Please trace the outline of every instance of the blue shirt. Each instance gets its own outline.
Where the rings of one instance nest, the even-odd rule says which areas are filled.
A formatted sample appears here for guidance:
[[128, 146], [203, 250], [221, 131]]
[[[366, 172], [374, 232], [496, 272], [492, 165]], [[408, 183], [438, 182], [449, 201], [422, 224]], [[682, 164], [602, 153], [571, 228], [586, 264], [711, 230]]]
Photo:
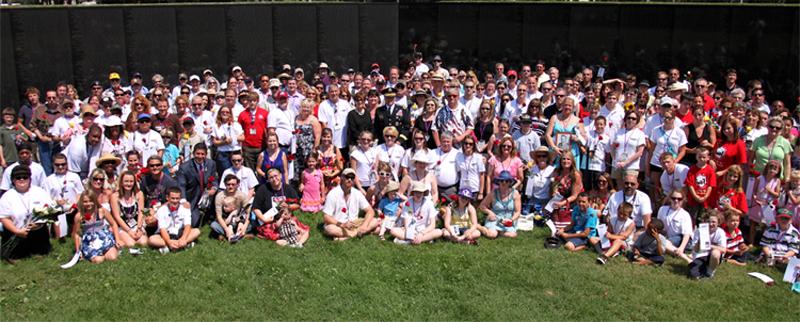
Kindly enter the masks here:
[[577, 205], [573, 209], [571, 220], [572, 220], [572, 231], [569, 233], [578, 233], [583, 231], [587, 228], [591, 229], [587, 237], [598, 237], [597, 230], [596, 230], [598, 223], [597, 211], [591, 207], [587, 209], [586, 213], [582, 213]]
[[397, 217], [397, 211], [402, 200], [401, 198], [397, 197], [393, 199], [389, 199], [386, 195], [380, 201], [378, 205], [378, 209], [383, 212], [386, 217]]

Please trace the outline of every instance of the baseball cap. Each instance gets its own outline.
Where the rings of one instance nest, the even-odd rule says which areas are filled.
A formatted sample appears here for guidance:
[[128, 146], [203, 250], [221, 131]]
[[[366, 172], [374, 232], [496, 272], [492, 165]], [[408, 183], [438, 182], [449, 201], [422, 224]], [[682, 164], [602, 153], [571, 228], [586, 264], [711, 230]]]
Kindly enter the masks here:
[[321, 62], [318, 68], [319, 69], [329, 69], [328, 63], [327, 65], [325, 62]]
[[197, 75], [192, 75], [189, 77], [189, 81], [193, 81], [195, 80], [200, 81], [200, 77]]
[[296, 74], [301, 73], [299, 74], [304, 74], [304, 70], [301, 68], [299, 67], [295, 69], [294, 72]]
[[113, 72], [109, 74], [109, 80], [120, 80], [120, 76], [119, 73]]
[[352, 175], [356, 175], [355, 171], [351, 168], [347, 168], [342, 171], [342, 176]]
[[151, 115], [147, 113], [142, 113], [138, 115], [137, 120], [145, 120], [143, 119], [151, 120]]
[[269, 83], [269, 87], [280, 87], [281, 84], [279, 79], [273, 78], [274, 79], [270, 79]]

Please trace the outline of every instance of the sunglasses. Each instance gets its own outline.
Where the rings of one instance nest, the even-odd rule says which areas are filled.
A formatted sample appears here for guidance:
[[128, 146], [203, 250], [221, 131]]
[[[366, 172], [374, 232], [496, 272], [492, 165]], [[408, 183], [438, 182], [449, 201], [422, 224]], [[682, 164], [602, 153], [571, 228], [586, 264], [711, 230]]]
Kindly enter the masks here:
[[54, 163], [54, 166], [57, 167], [64, 167], [68, 164], [66, 163]]
[[19, 176], [12, 179], [15, 181], [23, 180], [27, 180], [31, 178], [27, 176]]
[[414, 140], [417, 141], [423, 141], [424, 139], [424, 137], [415, 137]]
[[397, 137], [393, 135], [385, 135], [383, 136], [387, 139], [391, 138], [393, 139]]
[[509, 184], [513, 181], [511, 180], [499, 180], [496, 182], [503, 184], [503, 183], [508, 184]]
[[387, 177], [391, 176], [391, 173], [383, 172], [379, 172], [379, 176], [383, 177]]
[[164, 165], [160, 163], [158, 164], [149, 164], [148, 167], [153, 168], [155, 168], [163, 166]]
[[671, 200], [674, 201], [681, 201], [684, 199], [681, 197], [671, 197]]
[[474, 146], [474, 143], [472, 142], [463, 142], [462, 145], [465, 146]]
[[507, 149], [511, 149], [514, 148], [510, 145], [503, 145], [502, 148]]
[[782, 129], [782, 127], [780, 126], [769, 126], [770, 129], [778, 131]]
[[93, 176], [92, 181], [97, 182], [101, 182], [105, 180], [105, 178], [101, 177], [94, 177]]
[[624, 186], [628, 187], [630, 186], [634, 186], [637, 184], [633, 182], [626, 182], [625, 181]]
[[346, 175], [345, 177], [344, 175], [344, 179], [349, 180], [353, 180], [355, 179], [355, 175]]

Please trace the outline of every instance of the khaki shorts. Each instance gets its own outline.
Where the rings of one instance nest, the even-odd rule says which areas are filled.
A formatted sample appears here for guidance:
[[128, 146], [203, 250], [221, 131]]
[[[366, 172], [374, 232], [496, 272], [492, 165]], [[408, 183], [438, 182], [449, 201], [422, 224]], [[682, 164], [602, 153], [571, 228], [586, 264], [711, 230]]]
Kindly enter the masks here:
[[624, 176], [629, 175], [634, 176], [638, 178], [639, 171], [637, 170], [630, 170], [618, 168], [614, 168], [611, 173], [612, 180], [613, 179], [622, 181], [624, 178]]

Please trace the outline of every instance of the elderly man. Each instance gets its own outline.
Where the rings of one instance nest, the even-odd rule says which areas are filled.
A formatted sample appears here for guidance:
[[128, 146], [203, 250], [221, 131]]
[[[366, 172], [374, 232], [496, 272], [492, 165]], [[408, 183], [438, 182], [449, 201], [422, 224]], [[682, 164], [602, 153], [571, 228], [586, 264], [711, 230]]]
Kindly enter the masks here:
[[631, 217], [636, 226], [636, 238], [640, 234], [644, 232], [651, 219], [652, 214], [651, 201], [650, 197], [642, 191], [638, 190], [639, 184], [637, 177], [629, 175], [624, 177], [623, 184], [624, 187], [622, 191], [618, 191], [609, 198], [608, 204], [604, 211], [608, 218], [616, 218], [617, 214], [618, 208], [623, 202], [627, 202], [633, 205], [633, 212]]
[[267, 123], [270, 128], [274, 128], [277, 135], [280, 148], [286, 153], [290, 153], [290, 146], [294, 135], [295, 119], [295, 115], [288, 105], [288, 93], [281, 91], [274, 95], [277, 104], [269, 110], [268, 119]]
[[[374, 220], [374, 211], [365, 197], [354, 185], [356, 174], [353, 169], [347, 168], [342, 173], [340, 185], [332, 189], [327, 195], [323, 209], [324, 217], [324, 234], [331, 237], [337, 241], [342, 241], [351, 238], [365, 235], [375, 230], [380, 221]], [[360, 219], [358, 215], [360, 211], [364, 211], [365, 217]]]
[[353, 108], [349, 103], [338, 98], [341, 92], [339, 86], [334, 84], [328, 87], [328, 99], [320, 103], [318, 111], [319, 120], [323, 127], [327, 127], [333, 131], [333, 143], [336, 147], [341, 149], [346, 147], [346, 132], [345, 128], [347, 115]]
[[[201, 211], [200, 207], [207, 208], [211, 205], [198, 205], [204, 195], [208, 197], [210, 202], [217, 190], [216, 188], [219, 184], [219, 178], [216, 177], [217, 172], [215, 164], [213, 161], [207, 158], [208, 152], [207, 145], [200, 143], [193, 148], [193, 159], [185, 161], [180, 167], [177, 176], [178, 184], [183, 196], [192, 205], [192, 227], [199, 227], [202, 223]], [[208, 209], [202, 209], [204, 211]]]

